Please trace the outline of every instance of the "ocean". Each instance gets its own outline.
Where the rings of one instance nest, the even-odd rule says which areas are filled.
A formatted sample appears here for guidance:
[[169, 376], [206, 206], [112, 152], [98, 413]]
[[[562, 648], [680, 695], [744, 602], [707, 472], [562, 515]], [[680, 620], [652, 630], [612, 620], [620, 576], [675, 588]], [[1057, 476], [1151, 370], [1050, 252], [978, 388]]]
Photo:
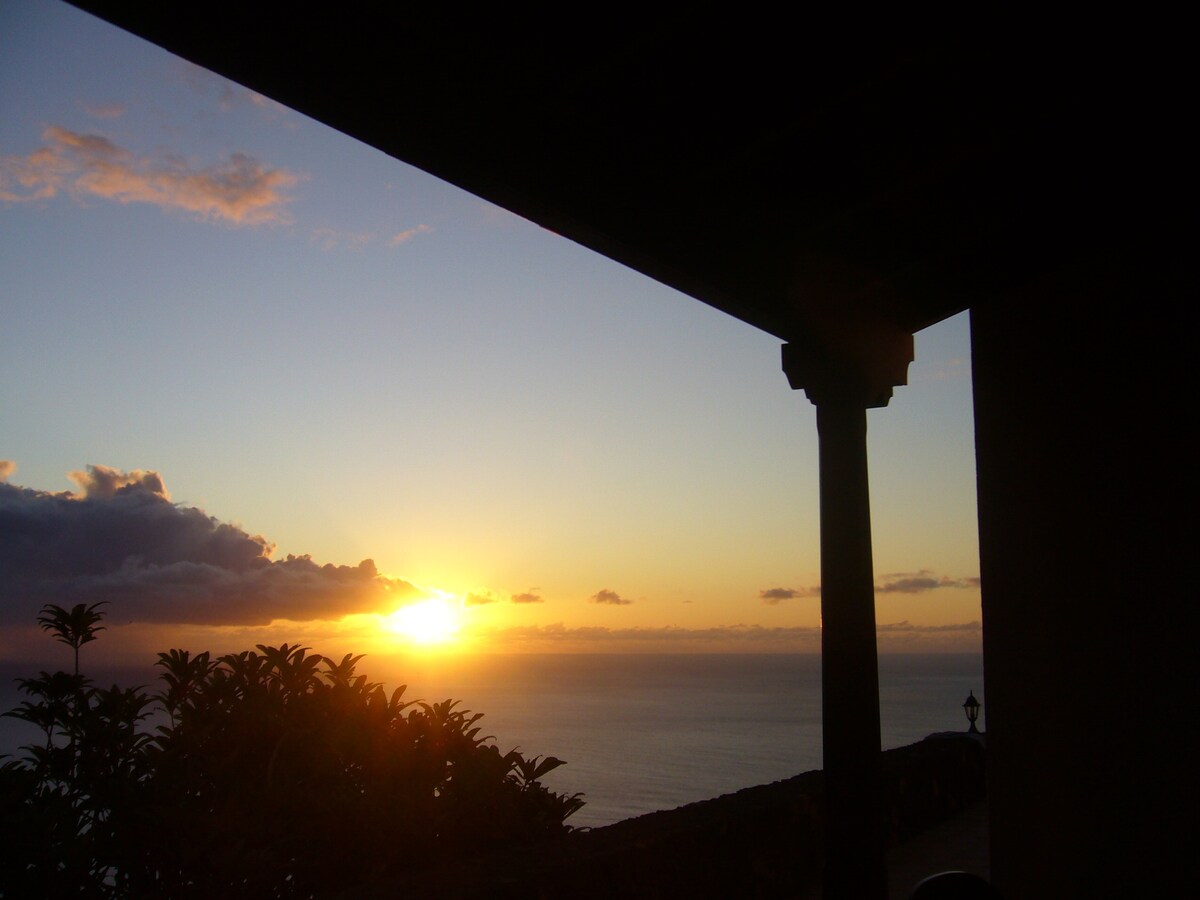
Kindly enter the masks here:
[[[543, 780], [554, 791], [585, 794], [586, 805], [569, 820], [571, 825], [596, 827], [655, 810], [672, 808], [821, 767], [820, 657], [808, 654], [531, 654], [523, 655], [432, 656], [393, 661], [367, 658], [359, 671], [389, 687], [408, 683], [405, 699], [462, 700], [461, 707], [485, 714], [480, 724], [504, 752], [518, 746], [526, 756], [552, 755], [567, 762]], [[985, 704], [981, 656], [977, 654], [888, 654], [880, 657], [881, 730], [884, 749], [909, 744], [935, 732], [967, 730], [962, 704], [970, 690]], [[21, 701], [12, 678], [35, 673], [6, 664], [0, 667], [0, 709], [7, 711]], [[0, 753], [11, 753], [31, 736], [24, 723], [0, 718]], [[153, 676], [129, 671], [93, 673], [97, 684], [147, 684]]]

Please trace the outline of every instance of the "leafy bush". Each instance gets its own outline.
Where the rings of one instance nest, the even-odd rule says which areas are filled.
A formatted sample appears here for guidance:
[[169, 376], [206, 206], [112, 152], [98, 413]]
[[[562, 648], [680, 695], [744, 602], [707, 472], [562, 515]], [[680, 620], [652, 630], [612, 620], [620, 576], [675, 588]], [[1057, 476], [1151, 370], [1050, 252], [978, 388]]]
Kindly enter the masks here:
[[[151, 696], [136, 688], [97, 689], [78, 670], [78, 649], [99, 631], [99, 609], [81, 605], [70, 611], [48, 606], [39, 621], [76, 652], [76, 674], [43, 672], [18, 683], [29, 699], [7, 714], [40, 727], [43, 739], [0, 768], [0, 845], [12, 859], [0, 866], [0, 896], [180, 897], [210, 895], [271, 897], [320, 896], [411, 869], [440, 865], [469, 854], [566, 833], [565, 819], [583, 805], [581, 795], [556, 795], [538, 781], [562, 760], [500, 753], [492, 737], [479, 734], [481, 714], [460, 710], [457, 702], [403, 701], [404, 685], [389, 694], [355, 670], [362, 657], [348, 654], [338, 661], [287, 644], [218, 657], [174, 649], [158, 655], [163, 688]], [[150, 732], [142, 724], [157, 706], [170, 721]]]

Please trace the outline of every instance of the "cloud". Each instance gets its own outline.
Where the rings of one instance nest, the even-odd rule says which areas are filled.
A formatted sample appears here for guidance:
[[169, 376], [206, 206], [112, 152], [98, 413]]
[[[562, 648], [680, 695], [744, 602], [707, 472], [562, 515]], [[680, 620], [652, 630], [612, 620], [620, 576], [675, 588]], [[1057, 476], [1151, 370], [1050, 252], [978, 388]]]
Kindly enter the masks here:
[[875, 587], [876, 594], [899, 593], [914, 594], [942, 588], [979, 588], [980, 581], [979, 576], [955, 579], [944, 576], [937, 576], [930, 570], [922, 569], [914, 573], [894, 573], [883, 576], [885, 581]]
[[[741, 624], [700, 628], [685, 628], [676, 626], [613, 628], [598, 626], [569, 627], [560, 622], [555, 624], [496, 627], [480, 630], [479, 635], [493, 646], [525, 651], [564, 650], [603, 652], [784, 652], [818, 653], [821, 645], [821, 629], [817, 626], [769, 627]], [[936, 625], [915, 625], [906, 621], [877, 626], [880, 652], [979, 652], [982, 630], [979, 621]]]
[[[310, 242], [327, 251], [343, 246], [354, 251], [361, 251], [376, 240], [379, 234], [369, 231], [352, 231], [326, 226], [317, 226], [310, 231]], [[433, 229], [425, 225], [421, 225], [396, 234], [385, 240], [388, 247], [393, 247], [406, 242], [419, 234], [432, 232]]]
[[876, 593], [918, 593], [934, 589], [940, 586], [939, 580], [931, 577], [912, 577], [903, 578], [876, 586]]
[[591, 602], [600, 604], [619, 605], [629, 605], [634, 601], [623, 598], [616, 592], [607, 589], [603, 589], [594, 594], [590, 599]]
[[820, 597], [820, 586], [807, 588], [798, 589], [778, 587], [760, 590], [759, 597], [767, 603], [774, 605], [788, 599]]
[[121, 104], [112, 103], [91, 106], [89, 105], [84, 105], [83, 109], [89, 116], [99, 119], [114, 119], [123, 116], [126, 111], [126, 107]]
[[433, 229], [425, 224], [420, 224], [412, 228], [397, 233], [388, 239], [388, 246], [397, 246], [406, 242], [421, 234], [428, 233], [432, 233]]
[[[875, 586], [875, 593], [880, 594], [898, 593], [915, 594], [942, 588], [979, 588], [981, 579], [977, 576], [954, 579], [946, 576], [939, 576], [927, 569], [922, 569], [916, 572], [884, 574], [883, 582]], [[764, 602], [774, 605], [786, 600], [802, 598], [820, 598], [822, 588], [818, 585], [812, 587], [797, 589], [786, 587], [776, 587], [759, 591], [758, 595]]]
[[45, 145], [25, 156], [0, 157], [0, 201], [17, 202], [52, 199], [62, 193], [79, 200], [93, 196], [121, 203], [142, 203], [187, 213], [203, 221], [220, 221], [239, 226], [288, 222], [284, 207], [290, 199], [284, 191], [298, 183], [299, 176], [281, 169], [270, 169], [247, 154], [235, 153], [223, 162], [201, 169], [177, 157], [163, 153], [155, 157], [139, 157], [98, 134], [82, 134], [52, 125], [42, 132]]
[[511, 602], [515, 604], [534, 604], [543, 602], [543, 597], [535, 593], [538, 588], [531, 588], [529, 591], [511, 596]]
[[124, 472], [104, 466], [89, 466], [86, 471], [70, 473], [80, 491], [49, 493], [0, 482], [0, 573], [0, 624], [30, 623], [44, 603], [69, 604], [109, 600], [112, 622], [181, 623], [219, 625], [261, 625], [280, 618], [301, 621], [338, 618], [346, 614], [372, 612], [420, 592], [409, 583], [381, 576], [370, 558], [355, 566], [319, 564], [306, 555], [271, 560], [274, 546], [263, 537], [208, 516], [203, 510], [171, 502], [161, 475], [152, 471]]
[[877, 625], [877, 634], [887, 634], [900, 632], [925, 634], [968, 631], [973, 632], [981, 632], [982, 628], [981, 623], [977, 620], [966, 623], [961, 623], [930, 625], [914, 625], [906, 620], [900, 622]]
[[281, 114], [288, 111], [288, 107], [266, 96], [254, 91], [246, 91], [246, 98], [249, 103], [257, 108], [268, 112], [272, 114]]
[[71, 471], [68, 476], [81, 490], [83, 499], [111, 499], [123, 490], [140, 488], [169, 501], [170, 497], [163, 481], [157, 472], [142, 470], [122, 471], [105, 466], [87, 466], [86, 471]]
[[[820, 635], [820, 626], [798, 626], [774, 627], [740, 624], [702, 628], [685, 628], [676, 626], [615, 628], [600, 626], [567, 627], [560, 622], [549, 625], [516, 626], [490, 629], [487, 634], [513, 637], [544, 638], [553, 640], [576, 639], [599, 641], [612, 639], [648, 641], [653, 640], [704, 640], [723, 641], [727, 640], [756, 641], [783, 639], [811, 639]], [[980, 621], [931, 625], [915, 625], [907, 621], [877, 625], [877, 633], [882, 635], [895, 633], [928, 634], [963, 632], [982, 632]]]
[[229, 112], [243, 106], [250, 105], [273, 114], [287, 111], [287, 107], [263, 95], [235, 83], [207, 69], [186, 61], [180, 60], [176, 71], [184, 84], [198, 95], [206, 100], [215, 100], [217, 107], [223, 112]]
[[638, 645], [696, 643], [709, 644], [731, 642], [744, 645], [786, 642], [819, 643], [820, 629], [814, 626], [766, 627], [755, 625], [737, 625], [706, 628], [684, 628], [675, 626], [616, 628], [597, 626], [566, 627], [562, 622], [548, 625], [515, 626], [489, 629], [482, 633], [501, 644], [571, 644], [583, 643], [591, 645], [614, 644], [634, 644]]
[[910, 379], [910, 384], [958, 380], [970, 377], [970, 361], [962, 357], [955, 357], [935, 362], [927, 361], [915, 367]]
[[7, 480], [16, 469], [16, 462], [9, 460], [0, 460], [0, 483], [6, 482]]
[[375, 239], [375, 235], [370, 232], [353, 232], [325, 226], [320, 226], [312, 229], [310, 236], [310, 241], [318, 245], [323, 250], [329, 251], [339, 246], [345, 246], [352, 250], [361, 251]]
[[488, 592], [477, 593], [471, 592], [466, 595], [464, 599], [465, 605], [470, 606], [474, 606], [485, 605], [497, 602], [499, 598]]
[[915, 625], [907, 621], [877, 625], [877, 647], [881, 653], [896, 652], [982, 652], [982, 624], [977, 620], [964, 623], [952, 623], [928, 625]]

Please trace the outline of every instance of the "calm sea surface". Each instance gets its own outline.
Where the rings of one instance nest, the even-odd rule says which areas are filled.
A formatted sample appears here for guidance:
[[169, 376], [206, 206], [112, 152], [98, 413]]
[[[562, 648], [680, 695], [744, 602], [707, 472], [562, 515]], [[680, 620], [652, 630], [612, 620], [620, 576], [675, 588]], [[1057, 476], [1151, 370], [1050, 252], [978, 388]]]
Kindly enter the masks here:
[[[361, 672], [390, 687], [407, 682], [406, 699], [461, 699], [462, 707], [484, 713], [484, 733], [495, 735], [501, 750], [519, 747], [527, 755], [553, 755], [568, 762], [545, 779], [548, 786], [563, 793], [584, 792], [588, 804], [569, 821], [578, 826], [598, 826], [655, 810], [671, 808], [821, 767], [820, 660], [816, 655], [663, 655], [565, 654], [427, 658], [393, 664], [365, 659]], [[937, 731], [966, 730], [961, 705], [970, 689], [983, 700], [982, 658], [976, 654], [882, 655], [880, 659], [881, 726], [884, 748], [906, 745]], [[6, 664], [0, 667], [0, 709], [6, 711], [21, 701], [11, 679], [35, 673]], [[0, 753], [11, 753], [31, 736], [20, 722], [0, 718]], [[153, 676], [131, 672], [94, 673], [96, 683], [147, 684]]]

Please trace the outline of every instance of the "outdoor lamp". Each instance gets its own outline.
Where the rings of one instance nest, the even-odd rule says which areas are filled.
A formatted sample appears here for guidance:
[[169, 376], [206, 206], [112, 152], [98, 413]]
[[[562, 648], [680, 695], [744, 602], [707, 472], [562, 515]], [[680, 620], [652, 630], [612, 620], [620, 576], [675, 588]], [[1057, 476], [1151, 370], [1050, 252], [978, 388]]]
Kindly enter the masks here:
[[979, 733], [976, 724], [981, 706], [980, 702], [973, 696], [973, 689], [963, 705], [964, 710], [970, 724], [968, 733]]

